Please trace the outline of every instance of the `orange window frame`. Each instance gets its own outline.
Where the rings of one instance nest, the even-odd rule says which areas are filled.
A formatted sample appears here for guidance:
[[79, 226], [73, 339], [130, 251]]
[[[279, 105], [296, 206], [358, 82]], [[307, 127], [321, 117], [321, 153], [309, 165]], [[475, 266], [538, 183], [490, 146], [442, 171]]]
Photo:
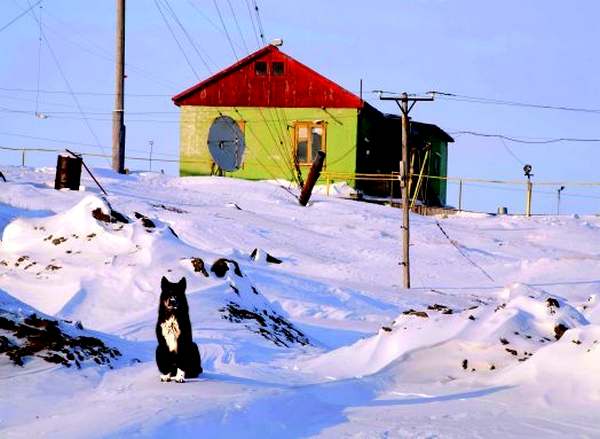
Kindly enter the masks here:
[[318, 127], [322, 129], [321, 144], [321, 149], [319, 150], [326, 152], [327, 148], [327, 122], [297, 121], [293, 123], [293, 150], [294, 158], [298, 159], [298, 149], [299, 131], [301, 127], [305, 127], [307, 130], [307, 161], [299, 161], [299, 166], [311, 166], [315, 157], [312, 157], [312, 129]]

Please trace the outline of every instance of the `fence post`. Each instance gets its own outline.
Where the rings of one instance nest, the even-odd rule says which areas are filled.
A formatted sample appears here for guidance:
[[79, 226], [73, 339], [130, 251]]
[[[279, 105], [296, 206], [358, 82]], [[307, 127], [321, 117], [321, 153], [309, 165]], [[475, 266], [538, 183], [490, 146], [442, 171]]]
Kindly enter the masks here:
[[329, 176], [327, 176], [326, 183], [326, 195], [329, 196], [330, 194], [330, 180]]
[[24, 147], [22, 150], [22, 162], [21, 166], [24, 167], [25, 167], [25, 157], [26, 151]]
[[532, 193], [533, 183], [528, 178], [527, 185], [526, 208], [526, 216], [529, 217], [531, 216]]
[[458, 206], [458, 210], [461, 211], [462, 211], [462, 204], [463, 186], [463, 181], [461, 178], [459, 181], [459, 193]]

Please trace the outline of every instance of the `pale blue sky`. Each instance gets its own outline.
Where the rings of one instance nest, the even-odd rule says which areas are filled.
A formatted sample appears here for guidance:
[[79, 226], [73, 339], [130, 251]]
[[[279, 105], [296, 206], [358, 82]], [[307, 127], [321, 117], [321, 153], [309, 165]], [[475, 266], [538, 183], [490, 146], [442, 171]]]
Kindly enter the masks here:
[[[443, 0], [350, 2], [306, 0], [302, 2], [258, 0], [267, 41], [275, 37], [284, 38], [284, 51], [356, 93], [361, 77], [366, 91], [377, 89], [421, 93], [432, 89], [465, 95], [515, 101], [600, 109], [600, 64], [598, 57], [600, 3], [593, 0], [569, 2], [551, 0], [509, 1]], [[127, 0], [127, 142], [130, 155], [147, 155], [149, 139], [154, 139], [156, 152], [176, 160], [178, 149], [178, 113], [169, 98], [197, 81], [163, 22], [153, 0]], [[39, 93], [38, 110], [51, 116], [46, 120], [35, 119], [36, 92], [5, 89], [37, 90], [38, 48], [38, 25], [28, 14], [0, 33], [0, 146], [63, 147], [62, 143], [22, 136], [69, 140], [77, 150], [101, 151], [69, 94]], [[74, 91], [108, 93], [100, 96], [76, 95], [106, 153], [110, 151], [113, 81], [114, 1], [43, 0], [42, 17], [45, 35]], [[461, 135], [450, 148], [449, 174], [455, 176], [503, 179], [522, 178], [522, 162], [532, 163], [536, 180], [600, 180], [598, 169], [600, 143], [560, 143], [535, 146], [504, 141], [519, 159], [511, 155], [500, 140]], [[468, 130], [527, 138], [600, 138], [600, 114], [477, 104], [440, 99], [416, 106], [413, 118], [437, 124], [449, 132]], [[168, 0], [214, 73], [235, 60], [212, 0]], [[524, 187], [491, 188], [466, 185], [463, 205], [476, 210], [494, 210], [501, 205], [516, 213], [524, 209]], [[600, 213], [600, 190], [566, 186], [561, 212]], [[67, 90], [46, 42], [42, 42], [40, 90]], [[245, 0], [230, 0], [249, 50], [257, 48]], [[556, 187], [541, 187], [534, 193], [533, 212], [553, 212], [556, 207]], [[226, 0], [217, 0], [239, 57], [247, 53]], [[27, 8], [27, 0], [0, 0], [0, 28]], [[200, 79], [210, 75], [200, 58], [179, 31], [178, 36]], [[31, 165], [52, 164], [56, 158], [52, 154], [26, 158]], [[366, 94], [367, 101], [384, 111], [396, 112], [393, 105], [380, 103], [375, 94]], [[18, 163], [18, 155], [0, 151], [0, 163]], [[147, 162], [127, 162], [131, 169], [145, 169]], [[456, 202], [456, 186], [449, 186], [449, 202]], [[95, 166], [109, 166], [106, 160], [92, 160]], [[175, 173], [175, 165], [154, 165]]]

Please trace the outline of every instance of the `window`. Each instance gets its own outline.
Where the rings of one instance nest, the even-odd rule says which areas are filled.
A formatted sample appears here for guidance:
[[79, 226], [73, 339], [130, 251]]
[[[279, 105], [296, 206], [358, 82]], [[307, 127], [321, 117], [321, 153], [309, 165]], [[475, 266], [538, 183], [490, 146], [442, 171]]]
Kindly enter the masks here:
[[268, 71], [266, 62], [259, 61], [255, 63], [255, 72], [256, 76], [263, 76], [267, 75]]
[[310, 165], [317, 156], [318, 151], [327, 149], [325, 140], [326, 136], [326, 124], [319, 122], [296, 122], [294, 125], [294, 141], [296, 156], [300, 165]]
[[272, 63], [272, 68], [271, 70], [273, 75], [276, 76], [282, 76], [284, 73], [284, 63], [280, 61], [277, 61]]

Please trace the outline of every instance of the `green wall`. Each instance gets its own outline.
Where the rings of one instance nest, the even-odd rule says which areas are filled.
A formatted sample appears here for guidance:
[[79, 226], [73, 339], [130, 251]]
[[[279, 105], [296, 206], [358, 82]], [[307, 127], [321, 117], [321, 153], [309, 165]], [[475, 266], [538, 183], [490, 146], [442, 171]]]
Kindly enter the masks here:
[[[222, 115], [229, 116], [238, 122], [243, 121], [243, 129], [245, 134], [246, 146], [242, 168], [226, 175], [253, 180], [279, 178], [290, 179], [292, 150], [293, 122], [298, 121], [313, 121], [320, 120], [326, 122], [326, 148], [327, 156], [324, 170], [331, 172], [354, 172], [356, 165], [357, 109], [284, 108], [220, 107], [182, 106], [180, 120], [180, 175], [210, 175], [212, 162], [207, 143], [208, 132], [214, 119]], [[307, 174], [309, 166], [302, 166], [303, 175]], [[279, 143], [283, 138], [283, 146]]]
[[[429, 161], [428, 174], [431, 175], [447, 176], [448, 151], [447, 142], [440, 140], [435, 140], [431, 139], [431, 153], [432, 157]], [[428, 191], [435, 191], [435, 195], [442, 206], [446, 205], [447, 181], [444, 179], [430, 179], [428, 182]]]

